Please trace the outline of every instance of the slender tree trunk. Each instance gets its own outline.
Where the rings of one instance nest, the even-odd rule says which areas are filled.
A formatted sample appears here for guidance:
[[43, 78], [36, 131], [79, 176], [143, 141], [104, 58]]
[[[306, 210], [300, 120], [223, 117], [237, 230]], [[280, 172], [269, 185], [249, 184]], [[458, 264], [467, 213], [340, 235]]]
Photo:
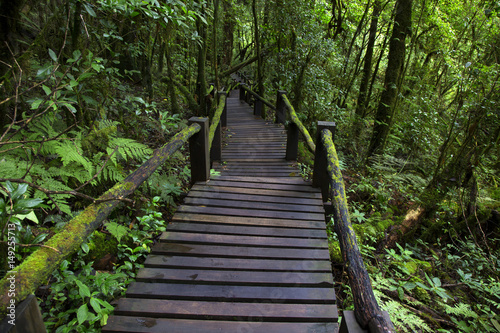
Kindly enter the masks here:
[[[197, 89], [198, 101], [200, 106], [198, 114], [200, 116], [207, 116], [208, 114], [206, 99], [207, 91], [207, 86], [205, 72], [205, 67], [207, 47], [206, 44], [207, 42], [206, 29], [205, 25], [200, 18], [196, 18], [196, 25], [198, 33], [201, 38], [201, 42], [198, 47], [197, 80]], [[201, 0], [198, 2], [201, 7], [201, 15], [205, 15], [205, 8]]]
[[262, 72], [263, 60], [262, 62], [261, 48], [259, 32], [258, 14], [257, 11], [256, 0], [252, 0], [252, 8], [254, 27], [254, 35], [255, 45], [257, 60], [257, 83], [258, 85], [257, 92], [260, 96], [264, 96], [264, 85]]
[[219, 0], [214, 0], [214, 13], [212, 37], [213, 45], [213, 57], [212, 61], [213, 65], [215, 81], [215, 87], [216, 91], [219, 91], [220, 87], [218, 67], [218, 50], [217, 31], [218, 27], [219, 7]]
[[398, 0], [396, 7], [396, 13], [392, 36], [390, 42], [388, 58], [388, 64], [385, 76], [384, 87], [376, 115], [374, 128], [368, 151], [367, 157], [383, 153], [385, 149], [387, 138], [389, 134], [395, 112], [394, 106], [399, 88], [398, 86], [400, 74], [404, 63], [406, 43], [406, 36], [411, 33], [412, 0]]
[[223, 58], [222, 62], [224, 66], [229, 67], [231, 66], [233, 54], [234, 28], [234, 21], [231, 3], [229, 0], [223, 0], [224, 21], [224, 25]]

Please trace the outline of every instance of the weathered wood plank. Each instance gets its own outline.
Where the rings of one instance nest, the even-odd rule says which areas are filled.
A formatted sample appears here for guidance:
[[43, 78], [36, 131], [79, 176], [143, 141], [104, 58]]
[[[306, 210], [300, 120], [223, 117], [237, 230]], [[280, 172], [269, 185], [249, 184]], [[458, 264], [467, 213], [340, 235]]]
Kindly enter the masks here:
[[295, 260], [330, 260], [328, 249], [305, 249], [283, 248], [253, 247], [243, 247], [227, 246], [187, 244], [163, 243], [161, 242], [152, 247], [152, 254], [177, 255], [204, 257], [238, 258], [247, 259], [258, 258], [279, 259], [286, 260], [290, 259]]
[[280, 211], [260, 210], [233, 208], [205, 207], [195, 206], [182, 206], [178, 208], [178, 212], [187, 213], [233, 216], [253, 217], [274, 218], [280, 218], [311, 221], [324, 221], [324, 214], [314, 213], [288, 212]]
[[225, 216], [221, 216], [205, 214], [195, 214], [178, 212], [173, 216], [173, 221], [180, 222], [187, 222], [216, 223], [240, 225], [255, 226], [263, 226], [284, 227], [302, 229], [318, 229], [325, 230], [325, 225], [324, 221], [298, 221], [291, 219], [275, 219], [267, 218], [247, 217]]
[[336, 322], [337, 318], [337, 309], [335, 305], [329, 304], [301, 304], [253, 303], [213, 302], [199, 302], [176, 300], [167, 300], [123, 298], [118, 300], [114, 313], [118, 315], [140, 316], [144, 316], [156, 318], [173, 318], [184, 319], [197, 318], [217, 320], [233, 320], [236, 318], [243, 320], [251, 318], [265, 322], [277, 322], [282, 321], [293, 322], [297, 321], [308, 322]]
[[191, 257], [187, 261], [185, 257], [173, 256], [168, 256], [151, 254], [147, 258], [144, 265], [150, 268], [172, 268], [211, 269], [221, 270], [272, 271], [281, 271], [316, 272], [331, 272], [331, 265], [329, 261], [325, 260], [291, 260], [269, 259], [250, 259], [206, 257]]
[[273, 237], [265, 236], [254, 236], [232, 235], [209, 234], [197, 233], [191, 233], [175, 231], [166, 231], [160, 236], [160, 240], [164, 242], [176, 243], [181, 244], [185, 243], [194, 244], [214, 244], [223, 245], [246, 246], [258, 246], [277, 247], [310, 248], [328, 248], [328, 244], [326, 240], [322, 239], [294, 238]]
[[198, 198], [187, 197], [184, 201], [184, 205], [190, 205], [212, 207], [226, 207], [249, 208], [262, 210], [266, 210], [283, 211], [292, 212], [315, 213], [324, 214], [324, 210], [322, 206], [318, 206], [300, 205], [279, 203], [259, 202], [252, 202], [232, 200], [228, 199]]
[[104, 327], [103, 332], [153, 333], [178, 332], [202, 333], [241, 332], [262, 332], [285, 333], [302, 333], [306, 332], [325, 333], [330, 333], [338, 331], [338, 324], [333, 322], [319, 323], [301, 323], [295, 322], [291, 323], [273, 322], [263, 322], [255, 318], [248, 317], [235, 321], [194, 320], [154, 318], [143, 317], [111, 316], [108, 321], [108, 325]]
[[190, 300], [213, 301], [238, 302], [264, 302], [281, 303], [312, 304], [316, 303], [325, 304], [334, 304], [336, 299], [333, 288], [295, 287], [287, 287], [245, 286], [219, 285], [197, 284], [198, 285], [189, 284], [153, 283], [135, 282], [130, 285], [125, 296], [135, 298], [171, 299], [174, 300]]
[[284, 203], [296, 205], [309, 205], [315, 207], [322, 207], [322, 202], [316, 199], [303, 198], [299, 198], [276, 196], [257, 195], [247, 194], [243, 194], [220, 192], [206, 192], [201, 190], [195, 189], [190, 191], [187, 198], [211, 198], [216, 199], [238, 201], [257, 202], [280, 203]]
[[212, 186], [222, 186], [243, 188], [262, 189], [280, 190], [292, 192], [318, 193], [317, 189], [313, 188], [309, 185], [305, 184], [301, 185], [297, 184], [277, 184], [261, 182], [257, 181], [253, 182], [233, 181], [221, 179], [214, 179], [207, 182]]
[[169, 282], [192, 283], [206, 283], [222, 285], [242, 285], [249, 286], [256, 285], [279, 286], [327, 287], [334, 287], [331, 273], [301, 272], [238, 271], [187, 269], [151, 268], [143, 268], [137, 273], [136, 280], [139, 282]]

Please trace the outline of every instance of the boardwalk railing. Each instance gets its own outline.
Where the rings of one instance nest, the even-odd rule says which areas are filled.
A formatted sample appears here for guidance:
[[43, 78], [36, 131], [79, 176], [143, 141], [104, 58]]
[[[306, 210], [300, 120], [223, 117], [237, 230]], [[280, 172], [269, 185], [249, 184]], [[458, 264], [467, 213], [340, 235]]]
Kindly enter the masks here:
[[[350, 220], [342, 175], [339, 166], [339, 162], [334, 143], [335, 122], [318, 122], [316, 140], [316, 144], [297, 116], [293, 107], [287, 97], [285, 91], [277, 91], [276, 112], [275, 122], [287, 124], [287, 139], [286, 160], [293, 160], [297, 159], [299, 132], [303, 137], [309, 150], [315, 154], [313, 177], [313, 186], [321, 188], [324, 202], [330, 202], [333, 212], [335, 231], [338, 236], [342, 254], [347, 270], [355, 307], [354, 316], [345, 310], [340, 332], [354, 332], [353, 324], [354, 318], [358, 325], [372, 333], [395, 332], [394, 327], [387, 313], [382, 311], [375, 298], [368, 273], [362, 259]], [[251, 91], [244, 85], [240, 83], [240, 99], [246, 96], [241, 93], [242, 90]], [[265, 100], [257, 95], [255, 100]]]
[[243, 100], [249, 104], [251, 104], [251, 100], [253, 96], [254, 111], [254, 115], [262, 117], [264, 119], [266, 118], [266, 114], [263, 105], [269, 106], [268, 107], [273, 110], [276, 110], [275, 106], [270, 102], [266, 100], [253, 91], [251, 89], [248, 85], [244, 83], [240, 83], [239, 88], [240, 100]]
[[[218, 150], [220, 155], [221, 146], [220, 133], [221, 119], [224, 126], [224, 112], [226, 101], [224, 93], [221, 93], [220, 102], [210, 128], [208, 118], [202, 118], [194, 117], [189, 120], [190, 126], [176, 134], [168, 143], [154, 151], [152, 157], [122, 181], [118, 183], [97, 199], [81, 213], [66, 224], [63, 229], [27, 258], [18, 266], [13, 269], [14, 275], [8, 274], [0, 280], [0, 319], [10, 311], [10, 306], [19, 304], [35, 291], [53, 272], [59, 266], [63, 259], [77, 251], [90, 234], [101, 225], [103, 221], [114, 209], [118, 204], [131, 194], [163, 164], [166, 160], [189, 140], [191, 167], [191, 183], [208, 180], [210, 175], [210, 151]], [[16, 313], [17, 320], [22, 320], [21, 313]], [[11, 292], [12, 286], [16, 286], [15, 293]], [[28, 321], [31, 315], [27, 313], [26, 317]]]

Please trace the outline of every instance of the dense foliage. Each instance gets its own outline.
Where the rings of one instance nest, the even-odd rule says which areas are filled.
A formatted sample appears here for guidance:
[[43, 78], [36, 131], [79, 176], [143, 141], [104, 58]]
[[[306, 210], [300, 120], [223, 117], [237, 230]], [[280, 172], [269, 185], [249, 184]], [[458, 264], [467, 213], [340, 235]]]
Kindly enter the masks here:
[[[378, 296], [400, 331], [499, 332], [500, 290], [499, 261], [500, 151], [500, 5], [494, 1], [451, 1], [371, 0], [346, 2], [339, 0], [250, 0], [143, 0], [2, 0], [0, 32], [0, 243], [0, 270], [5, 273], [12, 258], [6, 257], [10, 225], [15, 225], [16, 263], [26, 257], [92, 201], [148, 158], [151, 152], [184, 126], [189, 115], [210, 115], [212, 102], [210, 90], [232, 87], [231, 74], [239, 70], [250, 78], [257, 92], [273, 101], [277, 89], [286, 90], [300, 119], [314, 133], [317, 121], [328, 120], [337, 122], [336, 144], [341, 155], [353, 222]], [[123, 291], [149, 246], [142, 239], [153, 236], [163, 227], [159, 211], [168, 216], [188, 184], [190, 172], [181, 150], [135, 194], [136, 207], [112, 216], [72, 258], [68, 258], [40, 293], [48, 327], [55, 332], [100, 330], [111, 310], [109, 302]], [[341, 308], [351, 307], [348, 287], [338, 291]], [[331, 234], [331, 255], [343, 272], [335, 236]], [[304, 175], [310, 171], [310, 154], [302, 153]], [[111, 241], [114, 245], [99, 253], [94, 250]], [[92, 268], [105, 257], [107, 264]], [[341, 272], [336, 279], [345, 282]]]

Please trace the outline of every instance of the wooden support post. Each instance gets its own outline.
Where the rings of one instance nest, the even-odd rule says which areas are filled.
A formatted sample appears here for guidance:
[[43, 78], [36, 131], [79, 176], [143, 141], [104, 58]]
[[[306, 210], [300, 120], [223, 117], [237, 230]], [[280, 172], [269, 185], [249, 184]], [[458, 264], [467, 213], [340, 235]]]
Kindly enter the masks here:
[[277, 93], [276, 111], [275, 118], [275, 123], [283, 123], [283, 125], [286, 121], [286, 105], [284, 101], [283, 100], [282, 96], [286, 94], [286, 91], [280, 90], [278, 90]]
[[290, 161], [295, 160], [297, 159], [298, 153], [299, 131], [298, 127], [294, 122], [290, 122], [288, 125], [287, 132], [287, 138], [286, 155], [285, 159]]
[[332, 138], [334, 138], [335, 130], [335, 123], [331, 122], [319, 121], [317, 126], [316, 143], [315, 157], [314, 161], [313, 180], [313, 187], [320, 187], [322, 192], [323, 202], [328, 201], [329, 191], [329, 178], [327, 169], [326, 152], [323, 144], [321, 138], [321, 132], [324, 128], [330, 130], [332, 134]]
[[256, 97], [254, 104], [254, 114], [255, 116], [259, 116], [263, 118], [262, 115], [263, 103], [261, 99], [257, 98]]
[[201, 130], [190, 138], [189, 142], [191, 165], [191, 183], [193, 184], [199, 181], [205, 181], [209, 180], [210, 172], [209, 143], [209, 122], [208, 118], [193, 117], [189, 119], [189, 124], [197, 123], [201, 126]]
[[245, 100], [245, 92], [246, 92], [243, 86], [246, 86], [246, 84], [242, 83], [239, 86], [239, 100], [241, 101]]
[[19, 304], [13, 311], [8, 311], [8, 313], [4, 320], [0, 322], [0, 333], [45, 333], [46, 331], [39, 306], [36, 297], [33, 295], [29, 295], [26, 299]]

